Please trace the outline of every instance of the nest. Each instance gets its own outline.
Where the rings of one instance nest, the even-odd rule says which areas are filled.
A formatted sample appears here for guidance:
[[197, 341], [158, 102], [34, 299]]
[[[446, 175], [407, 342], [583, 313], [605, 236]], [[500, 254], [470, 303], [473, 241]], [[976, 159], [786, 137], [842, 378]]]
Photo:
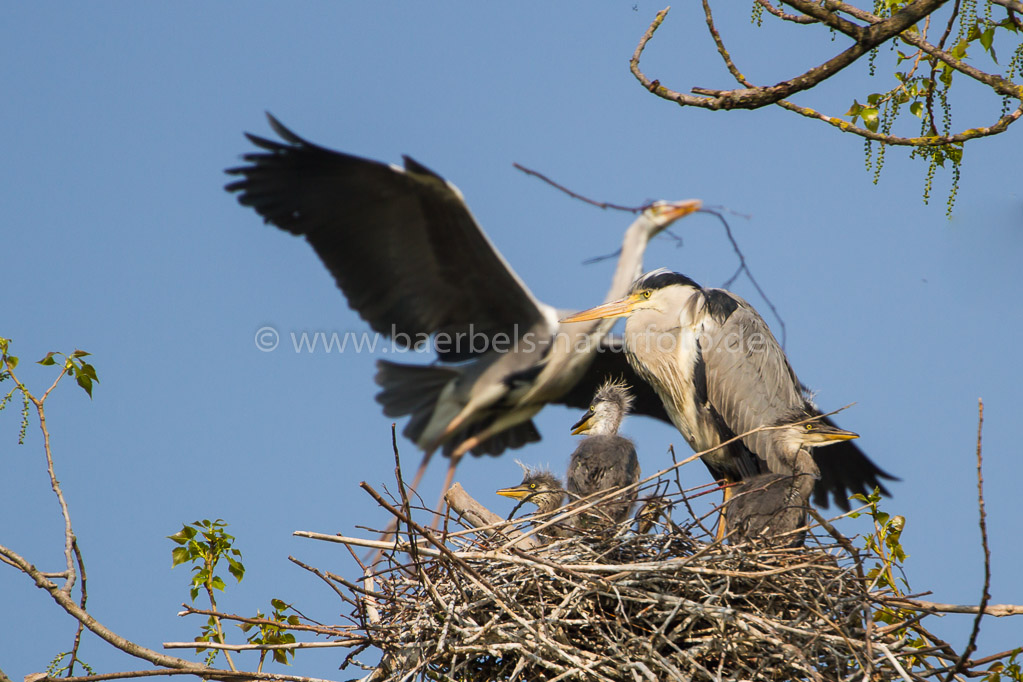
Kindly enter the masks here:
[[389, 501], [363, 484], [399, 521], [398, 540], [386, 542], [322, 536], [352, 546], [375, 547], [383, 551], [358, 585], [329, 575], [348, 589], [337, 592], [354, 607], [345, 635], [356, 648], [345, 661], [346, 666], [368, 647], [383, 653], [367, 680], [794, 680], [937, 680], [964, 668], [956, 653], [920, 625], [928, 612], [864, 567], [866, 556], [819, 516], [807, 548], [784, 548], [755, 543], [731, 545], [714, 542], [699, 520], [689, 517], [683, 526], [672, 520], [671, 507], [687, 509], [692, 490], [659, 497], [662, 512], [650, 532], [639, 533], [628, 523], [566, 534], [556, 529], [595, 504], [584, 500], [547, 518], [533, 516], [507, 523], [481, 508], [456, 485], [446, 497], [462, 515], [448, 518], [443, 531], [431, 531], [416, 523], [404, 488], [398, 501]]

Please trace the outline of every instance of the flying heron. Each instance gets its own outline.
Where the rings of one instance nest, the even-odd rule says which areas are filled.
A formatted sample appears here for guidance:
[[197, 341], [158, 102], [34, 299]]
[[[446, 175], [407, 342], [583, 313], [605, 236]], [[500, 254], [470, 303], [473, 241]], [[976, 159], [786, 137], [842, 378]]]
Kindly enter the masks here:
[[[594, 352], [621, 347], [608, 333], [614, 320], [585, 323], [558, 323], [566, 313], [536, 299], [479, 227], [456, 187], [407, 155], [401, 168], [326, 149], [304, 140], [268, 115], [270, 124], [283, 141], [246, 135], [261, 150], [243, 156], [245, 165], [225, 171], [240, 178], [225, 187], [244, 205], [252, 207], [266, 222], [292, 234], [306, 237], [351, 305], [372, 328], [403, 348], [421, 348], [431, 341], [440, 363], [428, 366], [379, 361], [376, 379], [382, 390], [377, 396], [387, 417], [411, 416], [402, 433], [426, 452], [416, 482], [436, 448], [453, 457], [447, 482], [459, 457], [466, 453], [494, 455], [541, 439], [531, 419], [548, 402], [584, 407], [601, 381], [610, 374], [621, 375], [638, 387], [637, 412], [667, 419], [657, 395], [637, 380], [621, 352]], [[642, 260], [648, 241], [678, 219], [699, 209], [699, 200], [654, 203], [643, 211], [627, 230], [606, 300], [622, 297], [642, 270]]]
[[[617, 434], [621, 423], [629, 412], [632, 400], [628, 385], [620, 380], [608, 379], [596, 392], [589, 410], [573, 427], [573, 435], [588, 435], [572, 453], [566, 477], [567, 491], [573, 499], [585, 498], [595, 493], [632, 486], [640, 480], [640, 469], [635, 448], [631, 440]], [[637, 495], [636, 487], [632, 487], [626, 492], [596, 506], [592, 512], [577, 517], [577, 526], [600, 525], [605, 521], [620, 523], [628, 517]]]
[[[879, 478], [893, 479], [848, 441], [857, 435], [836, 427], [810, 402], [787, 359], [762, 317], [743, 298], [722, 289], [704, 289], [687, 276], [659, 269], [638, 279], [627, 296], [563, 319], [568, 322], [626, 317], [625, 338], [627, 358], [635, 370], [658, 393], [673, 424], [696, 452], [711, 451], [701, 457], [714, 478], [734, 482], [763, 473], [808, 474], [817, 480], [814, 487], [815, 503], [827, 507], [829, 493], [840, 508], [849, 510], [847, 491], [868, 492], [875, 487], [888, 494]], [[813, 448], [831, 444], [831, 453], [821, 456]], [[743, 438], [723, 445], [738, 434]], [[719, 523], [719, 538], [725, 527]]]
[[793, 533], [805, 525], [807, 501], [814, 486], [814, 479], [810, 473], [797, 474], [793, 476], [779, 473], [759, 474], [743, 481], [735, 487], [727, 509], [727, 525], [731, 542], [745, 542], [757, 540], [770, 542], [776, 538], [787, 541], [788, 547], [800, 547], [804, 544], [805, 532]]

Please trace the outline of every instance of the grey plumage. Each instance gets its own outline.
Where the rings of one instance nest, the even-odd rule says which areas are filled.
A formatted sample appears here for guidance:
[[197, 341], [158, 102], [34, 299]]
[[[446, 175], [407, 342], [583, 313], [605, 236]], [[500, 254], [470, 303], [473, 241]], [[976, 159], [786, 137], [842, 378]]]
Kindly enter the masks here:
[[[705, 289], [684, 275], [661, 270], [646, 274], [635, 283], [627, 297], [566, 318], [569, 322], [627, 316], [625, 340], [629, 363], [654, 389], [664, 403], [668, 416], [696, 452], [714, 449], [702, 458], [714, 477], [736, 482], [767, 472], [786, 474], [803, 473], [819, 479], [815, 486], [815, 502], [827, 507], [829, 492], [839, 507], [849, 509], [845, 491], [868, 492], [876, 486], [888, 494], [880, 479], [892, 477], [873, 464], [857, 447], [841, 442], [857, 436], [833, 426], [830, 421], [819, 421], [810, 430], [803, 426], [754, 432], [726, 446], [721, 445], [735, 436], [761, 427], [785, 424], [796, 418], [819, 416], [766, 323], [749, 303], [733, 293], [719, 289]], [[814, 448], [838, 442], [827, 455], [818, 455]]]
[[[304, 236], [333, 276], [350, 305], [375, 330], [401, 347], [420, 348], [431, 342], [441, 365], [430, 368], [380, 361], [376, 378], [382, 390], [377, 397], [388, 417], [411, 416], [403, 433], [429, 454], [438, 448], [457, 458], [466, 452], [493, 454], [540, 439], [531, 419], [548, 402], [583, 405], [609, 370], [633, 375], [620, 354], [592, 352], [614, 346], [607, 335], [613, 323], [560, 324], [558, 310], [538, 300], [495, 248], [475, 220], [456, 186], [407, 156], [403, 168], [336, 152], [306, 141], [269, 116], [270, 124], [282, 141], [247, 135], [260, 151], [244, 155], [245, 165], [226, 171], [239, 178], [225, 187], [270, 223], [294, 235]], [[624, 295], [641, 268], [647, 242], [677, 219], [700, 208], [698, 200], [672, 203], [658, 202], [647, 208], [627, 230], [607, 300]], [[647, 387], [640, 408], [662, 418], [663, 410]], [[497, 349], [502, 339], [527, 339], [531, 341]]]
[[[640, 469], [634, 443], [617, 433], [622, 421], [629, 410], [632, 400], [627, 384], [609, 380], [598, 389], [590, 409], [573, 427], [573, 433], [589, 435], [572, 453], [566, 477], [567, 492], [574, 499], [584, 498], [600, 491], [608, 491], [632, 485], [640, 480]], [[620, 495], [600, 504], [577, 517], [579, 525], [600, 525], [607, 522], [618, 523], [628, 518], [638, 492], [634, 487]]]
[[[549, 514], [561, 508], [565, 502], [565, 491], [560, 480], [549, 471], [542, 469], [533, 469], [517, 461], [524, 471], [523, 481], [517, 486], [496, 490], [497, 494], [520, 501], [516, 508], [527, 502], [536, 505], [540, 514]], [[561, 524], [556, 524], [545, 529], [540, 532], [549, 538], [561, 538], [568, 537], [574, 534], [572, 530]]]
[[801, 547], [805, 540], [805, 532], [792, 533], [806, 525], [807, 501], [815, 480], [808, 474], [787, 475], [771, 473], [759, 475], [743, 481], [734, 488], [727, 512], [727, 529], [731, 543], [751, 542], [782, 543], [790, 547]]

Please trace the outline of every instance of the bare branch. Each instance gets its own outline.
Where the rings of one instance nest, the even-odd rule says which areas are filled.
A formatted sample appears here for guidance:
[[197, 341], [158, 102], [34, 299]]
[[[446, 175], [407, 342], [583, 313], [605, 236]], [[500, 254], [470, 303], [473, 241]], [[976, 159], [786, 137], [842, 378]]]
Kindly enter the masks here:
[[517, 163], [513, 163], [513, 167], [530, 176], [536, 177], [573, 198], [577, 199], [594, 206], [603, 209], [610, 209], [624, 211], [634, 213], [638, 213], [649, 207], [645, 206], [631, 207], [593, 200], [583, 195], [579, 194], [556, 182], [539, 172], [525, 167]]
[[[772, 86], [755, 86], [733, 62], [714, 24], [708, 0], [704, 0], [705, 20], [718, 51], [730, 73], [744, 88], [728, 90], [695, 87], [690, 90], [698, 96], [684, 94], [662, 86], [660, 80], [651, 80], [639, 68], [640, 57], [646, 46], [665, 18], [667, 9], [661, 11], [641, 38], [630, 62], [630, 69], [642, 86], [658, 96], [684, 106], [696, 106], [710, 109], [757, 108], [773, 104], [806, 117], [821, 121], [869, 140], [895, 146], [930, 147], [944, 146], [1001, 133], [1023, 116], [1023, 87], [996, 74], [989, 74], [953, 57], [950, 53], [932, 45], [908, 28], [937, 9], [949, 0], [917, 0], [889, 18], [882, 18], [846, 3], [829, 0], [819, 3], [808, 0], [782, 0], [814, 22], [821, 22], [856, 40], [852, 46], [826, 62], [798, 76]], [[1011, 113], [1001, 116], [991, 126], [974, 126], [957, 134], [904, 137], [868, 130], [838, 117], [833, 117], [785, 99], [798, 92], [814, 87], [877, 46], [896, 37], [1004, 96], [1021, 101], [1021, 105]], [[797, 20], [796, 15], [787, 15], [772, 6], [768, 0], [756, 0], [759, 4], [776, 16], [788, 20]], [[1020, 4], [1019, 0], [998, 0], [1011, 12]], [[863, 27], [843, 19], [839, 13], [849, 15], [869, 25]]]
[[955, 665], [945, 678], [945, 682], [949, 682], [958, 674], [964, 670], [969, 658], [976, 649], [976, 641], [979, 634], [981, 621], [986, 612], [987, 605], [990, 599], [990, 554], [986, 524], [986, 516], [983, 493], [982, 450], [983, 400], [978, 398], [978, 418], [976, 454], [978, 503], [979, 517], [979, 525], [984, 556], [984, 576], [981, 599], [967, 645]]
[[787, 13], [771, 4], [770, 0], [756, 0], [757, 4], [776, 17], [786, 21], [802, 24], [818, 23], [818, 20], [804, 14], [796, 15]]
[[[939, 603], [915, 599], [899, 597], [889, 597], [884, 599], [884, 603], [890, 603], [894, 605], [904, 604], [914, 609], [940, 613], [979, 614], [981, 610], [981, 606]], [[1003, 617], [1017, 615], [1023, 615], [1023, 605], [1003, 604], [986, 605], [983, 610], [985, 615], [997, 617]]]

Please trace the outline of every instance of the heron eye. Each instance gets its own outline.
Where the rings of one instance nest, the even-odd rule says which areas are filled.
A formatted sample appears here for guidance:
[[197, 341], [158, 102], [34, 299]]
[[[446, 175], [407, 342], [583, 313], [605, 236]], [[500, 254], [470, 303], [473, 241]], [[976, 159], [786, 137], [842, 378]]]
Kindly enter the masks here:
[[805, 429], [807, 430], [811, 430], [815, 427], [814, 426], [812, 423], [808, 423], [805, 425]]
[[645, 291], [641, 292], [642, 299], [649, 299], [653, 293], [649, 290], [644, 290]]
[[536, 488], [536, 484], [534, 482], [533, 484], [529, 484], [531, 485], [529, 486], [531, 490]]

